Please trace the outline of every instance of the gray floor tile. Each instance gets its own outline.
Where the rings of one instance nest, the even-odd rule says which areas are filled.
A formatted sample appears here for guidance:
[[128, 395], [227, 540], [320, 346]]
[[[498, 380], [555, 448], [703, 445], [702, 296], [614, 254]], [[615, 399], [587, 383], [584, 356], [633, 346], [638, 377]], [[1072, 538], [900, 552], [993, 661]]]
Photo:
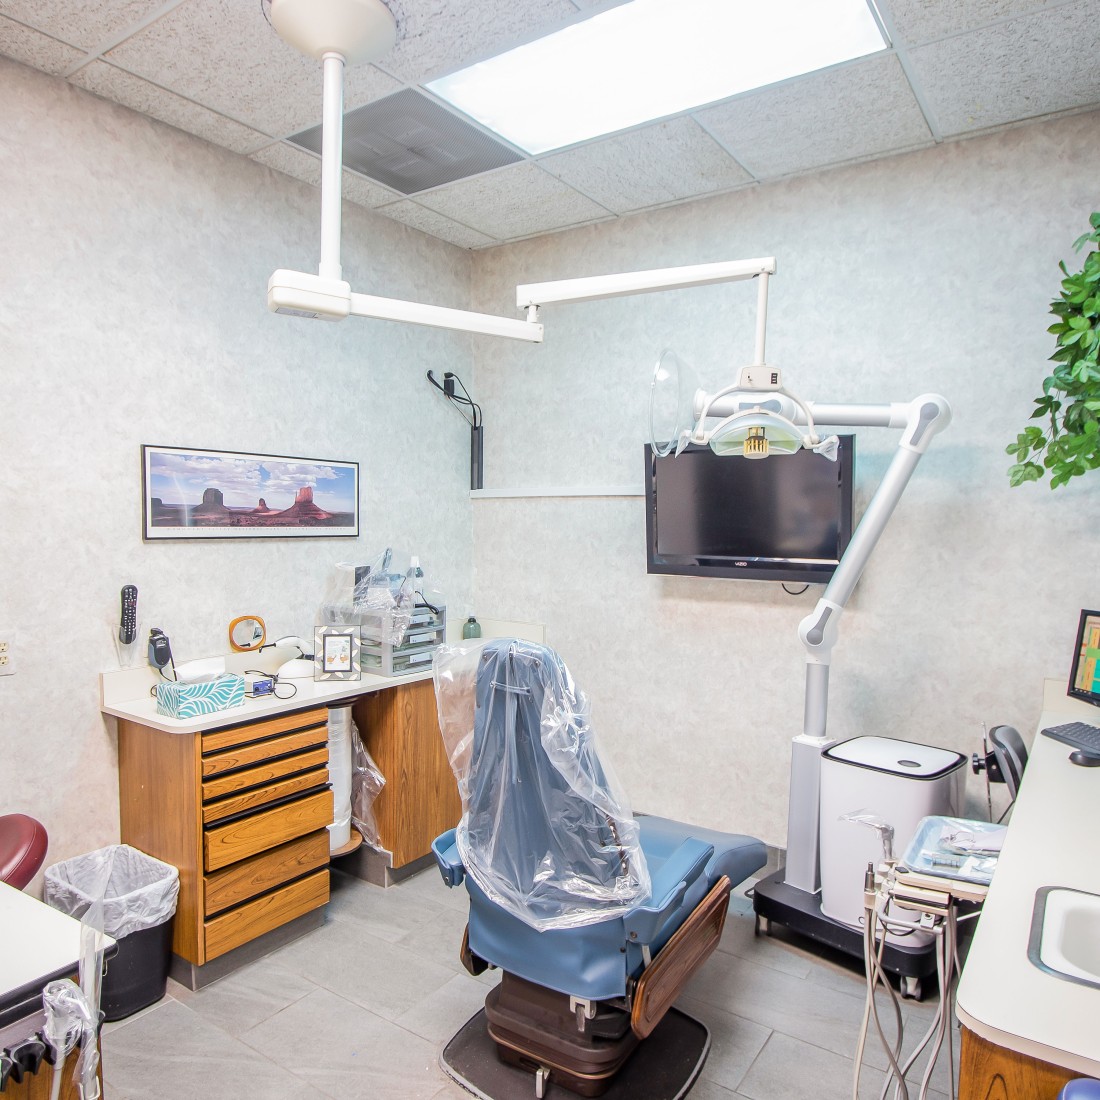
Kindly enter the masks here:
[[434, 1043], [441, 1045], [451, 1038], [470, 1018], [484, 1006], [487, 990], [484, 984], [465, 974], [458, 974], [412, 1008], [396, 1018], [395, 1023]]
[[722, 937], [718, 949], [740, 957], [749, 958], [758, 963], [800, 978], [808, 977], [814, 965], [814, 959], [796, 945], [789, 944], [775, 937], [755, 934], [755, 919], [751, 912], [746, 913], [730, 911], [727, 917]]
[[432, 962], [445, 966], [456, 972], [467, 973], [460, 960], [459, 953], [467, 920], [467, 910], [447, 909], [439, 910], [432, 921], [412, 930], [397, 941], [401, 946]]
[[678, 1007], [705, 1024], [710, 1031], [711, 1048], [701, 1075], [704, 1079], [731, 1091], [736, 1088], [767, 1041], [772, 1032], [767, 1028], [712, 1006], [681, 998], [677, 1003]]
[[198, 991], [176, 985], [174, 996], [198, 1015], [233, 1035], [237, 1035], [293, 1003], [316, 988], [315, 982], [268, 958], [263, 958]]
[[693, 1000], [697, 1000], [842, 1055], [849, 1055], [854, 1051], [862, 1012], [862, 997], [847, 995], [725, 952], [715, 952], [708, 963], [689, 985], [684, 994]]
[[[343, 1100], [432, 1100], [447, 1082], [436, 1062], [436, 1045], [328, 991], [320, 988], [244, 1034], [243, 1041], [280, 1066], [307, 1068], [309, 1081], [325, 1095]], [[244, 1095], [265, 1095], [259, 1090]]]
[[416, 929], [431, 924], [441, 911], [448, 908], [431, 899], [426, 890], [413, 891], [405, 884], [388, 888], [379, 887], [339, 872], [334, 872], [331, 877], [331, 898], [326, 912], [329, 919], [358, 923], [365, 926], [371, 934], [379, 939], [395, 942]]
[[359, 922], [335, 920], [267, 957], [274, 962], [382, 1016], [392, 1019], [411, 1008], [454, 976], [453, 970], [422, 958], [404, 947], [374, 937]]
[[306, 1080], [267, 1059], [175, 1000], [164, 1000], [154, 1011], [103, 1037], [103, 1066], [111, 1100], [146, 1100], [153, 1095], [159, 1100], [192, 1100], [196, 1097], [229, 1097], [262, 1096], [267, 1100], [292, 1100], [296, 1097], [323, 1097]]
[[450, 888], [445, 885], [437, 868], [433, 866], [426, 869], [390, 888], [390, 891], [396, 890], [405, 895], [419, 898], [435, 906], [452, 908], [465, 912], [468, 907], [468, 896], [464, 886]]
[[705, 1076], [701, 1076], [692, 1089], [690, 1093], [691, 1100], [738, 1100], [741, 1095], [709, 1080]]

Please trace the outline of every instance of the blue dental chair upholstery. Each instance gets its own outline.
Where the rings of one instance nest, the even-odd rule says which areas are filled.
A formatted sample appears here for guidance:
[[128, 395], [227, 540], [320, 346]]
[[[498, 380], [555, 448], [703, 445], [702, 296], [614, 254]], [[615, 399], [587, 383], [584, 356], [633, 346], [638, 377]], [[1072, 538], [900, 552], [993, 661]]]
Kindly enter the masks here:
[[[466, 885], [471, 905], [462, 961], [474, 974], [491, 965], [505, 974], [485, 1003], [490, 1032], [502, 1055], [530, 1068], [551, 1063], [561, 1068], [574, 1055], [583, 1086], [566, 1085], [591, 1096], [594, 1056], [585, 1044], [618, 1043], [618, 1053], [601, 1057], [608, 1081], [658, 1022], [682, 988], [710, 954], [721, 935], [730, 889], [765, 865], [767, 852], [760, 841], [650, 816], [632, 817], [593, 737], [585, 701], [557, 654], [545, 647], [514, 640], [496, 640], [475, 651], [446, 650], [436, 662], [436, 684], [441, 724], [463, 798], [463, 820], [433, 843], [433, 852], [447, 886]], [[446, 653], [467, 653], [478, 665], [454, 675]], [[551, 1038], [553, 1013], [559, 1012], [560, 1035]], [[564, 1055], [561, 1044], [585, 1047]]]

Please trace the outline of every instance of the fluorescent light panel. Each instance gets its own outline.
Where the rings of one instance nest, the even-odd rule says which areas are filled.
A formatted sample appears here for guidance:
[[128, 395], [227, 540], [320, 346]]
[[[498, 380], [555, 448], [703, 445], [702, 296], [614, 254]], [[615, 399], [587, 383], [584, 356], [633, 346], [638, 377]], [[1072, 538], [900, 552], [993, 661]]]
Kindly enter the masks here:
[[884, 38], [865, 0], [633, 0], [581, 22], [426, 85], [431, 91], [526, 152], [538, 154], [620, 130], [884, 49]]

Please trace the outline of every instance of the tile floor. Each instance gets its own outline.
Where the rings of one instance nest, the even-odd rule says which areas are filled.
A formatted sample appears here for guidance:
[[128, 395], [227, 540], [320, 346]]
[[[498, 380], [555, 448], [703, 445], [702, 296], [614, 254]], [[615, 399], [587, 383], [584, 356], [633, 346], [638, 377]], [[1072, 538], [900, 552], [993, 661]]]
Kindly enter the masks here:
[[[206, 1100], [332, 1098], [343, 1100], [458, 1100], [469, 1095], [447, 1079], [436, 1062], [443, 1044], [481, 1005], [494, 973], [474, 979], [463, 971], [456, 955], [465, 921], [464, 891], [448, 891], [433, 868], [385, 891], [336, 872], [325, 926], [196, 993], [170, 981], [164, 1000], [129, 1019], [104, 1026], [105, 1100]], [[797, 947], [778, 936], [754, 938], [750, 903], [739, 890], [734, 896], [722, 944], [679, 1003], [711, 1028], [712, 1050], [691, 1100], [783, 1100], [789, 1098], [848, 1100], [863, 1000], [863, 979], [851, 964]], [[875, 1100], [886, 1060], [877, 1043], [869, 1045], [859, 1096]], [[932, 1006], [904, 1002], [910, 1041], [931, 1021]], [[933, 1079], [933, 1100], [943, 1100], [949, 1089], [945, 1056]]]

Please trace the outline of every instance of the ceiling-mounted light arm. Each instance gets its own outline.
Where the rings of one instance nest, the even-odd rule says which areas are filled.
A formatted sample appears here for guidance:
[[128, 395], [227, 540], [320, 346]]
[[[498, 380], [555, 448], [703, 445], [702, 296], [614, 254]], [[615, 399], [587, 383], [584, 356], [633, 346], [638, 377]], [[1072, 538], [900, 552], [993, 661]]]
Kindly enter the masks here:
[[765, 348], [769, 278], [774, 268], [774, 259], [771, 271], [765, 270], [758, 273], [758, 292], [756, 326], [753, 365], [760, 366], [765, 365]]
[[318, 273], [320, 278], [337, 281], [342, 280], [341, 249], [343, 78], [345, 61], [342, 55], [334, 51], [327, 51], [323, 57], [321, 221], [320, 259]]
[[354, 293], [342, 276], [341, 243], [343, 87], [345, 67], [376, 59], [392, 47], [396, 39], [396, 22], [382, 0], [271, 0], [271, 23], [286, 42], [323, 65], [321, 218], [320, 258], [317, 275], [280, 268], [268, 280], [268, 308], [274, 312], [316, 319], [341, 320], [350, 315], [377, 318], [536, 342], [543, 340], [543, 326], [536, 322]]
[[[589, 301], [656, 291], [688, 288], [744, 280], [775, 273], [776, 263], [774, 257], [762, 258], [613, 274], [519, 285], [516, 290], [516, 304], [521, 310], [545, 305]], [[766, 281], [757, 305], [762, 302], [766, 310]], [[758, 316], [758, 348], [762, 349], [761, 323]]]

